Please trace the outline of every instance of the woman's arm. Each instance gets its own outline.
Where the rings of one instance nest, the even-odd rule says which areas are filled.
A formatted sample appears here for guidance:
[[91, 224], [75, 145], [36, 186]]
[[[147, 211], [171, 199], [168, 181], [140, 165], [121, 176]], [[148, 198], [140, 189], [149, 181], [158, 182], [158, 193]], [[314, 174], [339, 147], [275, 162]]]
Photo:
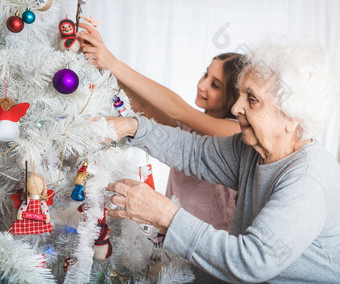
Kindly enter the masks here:
[[[175, 121], [180, 121], [202, 135], [209, 135], [228, 136], [239, 132], [240, 130], [238, 123], [234, 121], [213, 117], [195, 109], [188, 104], [179, 96], [174, 92], [137, 72], [116, 58], [105, 46], [98, 31], [86, 24], [80, 23], [80, 27], [87, 30], [82, 32], [78, 36], [81, 43], [82, 50], [87, 58], [100, 69], [108, 70], [116, 76], [121, 86], [129, 89], [127, 94], [132, 96], [138, 103], [145, 101], [161, 112], [170, 119], [168, 125], [173, 126]], [[147, 104], [138, 104], [146, 114], [147, 110], [142, 108]], [[148, 114], [148, 117], [152, 117], [152, 114]]]
[[[164, 244], [165, 248], [199, 266], [211, 274], [229, 283], [263, 283], [275, 277], [284, 272], [277, 280], [288, 281], [294, 279], [300, 283], [302, 278], [308, 277], [305, 283], [311, 283], [316, 275], [323, 273], [317, 279], [331, 279], [339, 277], [335, 267], [328, 272], [329, 263], [324, 266], [316, 265], [320, 271], [314, 275], [303, 266], [308, 262], [302, 259], [314, 256], [315, 263], [324, 259], [325, 252], [320, 249], [317, 240], [314, 244], [314, 248], [309, 249], [324, 227], [324, 220], [327, 210], [324, 191], [312, 178], [306, 176], [297, 180], [293, 176], [289, 181], [285, 180], [283, 187], [279, 186], [251, 224], [238, 236], [230, 235], [226, 230], [216, 230], [210, 225], [200, 220], [184, 210], [179, 208], [168, 199], [145, 184], [131, 180], [122, 180], [108, 185], [107, 190], [116, 192], [120, 195], [111, 197], [111, 202], [123, 209], [113, 210], [106, 210], [109, 216], [117, 218], [129, 218], [138, 222], [153, 225], [166, 235]], [[286, 271], [286, 269], [295, 262], [295, 268]], [[242, 214], [251, 214], [244, 211]], [[300, 258], [305, 251], [306, 255]]]
[[135, 146], [145, 151], [170, 167], [183, 171], [186, 175], [209, 181], [213, 183], [222, 184], [236, 190], [238, 189], [240, 156], [242, 156], [244, 145], [241, 141], [242, 137], [238, 135], [230, 137], [218, 137], [202, 136], [184, 131], [179, 129], [158, 124], [142, 116], [137, 118], [127, 117], [106, 117], [107, 123], [114, 128], [117, 138], [119, 139], [128, 136], [126, 143], [129, 145]]

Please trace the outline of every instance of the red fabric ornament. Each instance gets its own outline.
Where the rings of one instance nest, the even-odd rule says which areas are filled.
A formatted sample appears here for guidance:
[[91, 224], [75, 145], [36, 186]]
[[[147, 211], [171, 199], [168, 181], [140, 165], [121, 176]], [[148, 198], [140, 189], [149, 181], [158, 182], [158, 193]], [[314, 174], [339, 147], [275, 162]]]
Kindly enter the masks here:
[[[148, 185], [154, 190], [155, 190], [155, 187], [152, 172], [152, 168], [151, 164], [149, 164], [142, 167], [139, 167], [139, 176], [140, 180]], [[151, 235], [152, 231], [152, 229], [151, 225], [145, 224], [140, 224], [140, 229], [147, 235]]]
[[140, 180], [149, 185], [154, 191], [155, 189], [154, 181], [152, 173], [152, 168], [151, 164], [149, 164], [142, 167], [139, 167], [139, 174]]
[[21, 199], [22, 193], [22, 192], [19, 192], [12, 194], [11, 198], [14, 202], [14, 207], [17, 209], [19, 209], [20, 205], [22, 201]]
[[6, 23], [7, 27], [10, 31], [14, 33], [18, 33], [22, 31], [24, 27], [24, 23], [22, 19], [18, 16], [13, 16], [9, 17]]
[[[39, 234], [53, 231], [51, 224], [52, 223], [46, 223], [43, 221], [39, 221], [32, 219], [24, 219], [24, 218], [21, 220], [16, 220], [12, 225], [10, 229], [10, 233], [13, 234], [21, 235], [30, 234]], [[41, 208], [43, 205], [42, 201], [38, 199], [32, 199], [34, 200], [30, 200], [28, 205], [26, 209], [26, 211], [30, 213], [42, 215], [42, 211]]]
[[15, 105], [7, 111], [0, 105], [0, 120], [8, 120], [14, 122], [18, 122], [26, 113], [30, 105], [28, 104], [30, 103], [23, 103]]

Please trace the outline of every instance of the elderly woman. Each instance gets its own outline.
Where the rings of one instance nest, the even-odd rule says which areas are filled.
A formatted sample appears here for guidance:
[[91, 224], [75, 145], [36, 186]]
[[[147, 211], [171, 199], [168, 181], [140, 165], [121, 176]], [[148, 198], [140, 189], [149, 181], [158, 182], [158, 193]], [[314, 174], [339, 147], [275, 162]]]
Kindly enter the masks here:
[[109, 185], [108, 190], [120, 193], [112, 198], [112, 202], [124, 209], [110, 210], [108, 214], [114, 217], [129, 218], [139, 222], [152, 224], [165, 233], [164, 247], [196, 264], [211, 274], [225, 281], [235, 283], [245, 282], [340, 283], [340, 165], [319, 144], [314, 138], [322, 128], [337, 95], [334, 78], [322, 49], [305, 39], [293, 44], [281, 39], [265, 42], [252, 52], [248, 64], [239, 80], [240, 95], [232, 110], [239, 122], [243, 133], [224, 138], [200, 136], [157, 124], [144, 118], [112, 118], [118, 137], [128, 136], [128, 143], [141, 148], [165, 163], [197, 178], [225, 185], [238, 191], [237, 207], [231, 233], [221, 230], [217, 230], [178, 207], [165, 197], [149, 188], [145, 184], [130, 180], [124, 180]]

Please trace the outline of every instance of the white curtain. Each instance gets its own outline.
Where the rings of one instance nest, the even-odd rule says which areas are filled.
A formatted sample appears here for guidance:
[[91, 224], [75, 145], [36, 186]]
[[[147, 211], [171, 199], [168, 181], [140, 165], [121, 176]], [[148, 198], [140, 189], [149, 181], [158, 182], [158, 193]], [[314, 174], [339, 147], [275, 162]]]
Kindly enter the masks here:
[[[329, 53], [338, 76], [340, 75], [340, 35], [338, 31], [340, 24], [340, 2], [336, 0], [218, 0], [87, 0], [83, 8], [83, 15], [87, 17], [91, 16], [101, 22], [99, 29], [107, 46], [118, 58], [136, 70], [177, 92], [189, 103], [194, 106], [197, 82], [214, 56], [220, 53], [233, 51], [244, 48], [268, 35], [286, 35], [293, 37], [308, 35], [319, 41]], [[319, 139], [326, 148], [330, 152], [340, 161], [340, 107], [332, 115], [331, 120]], [[159, 191], [164, 192], [167, 180], [168, 169], [164, 166], [159, 164], [154, 164], [155, 183]], [[68, 15], [75, 14], [76, 1], [72, 3], [67, 2]]]

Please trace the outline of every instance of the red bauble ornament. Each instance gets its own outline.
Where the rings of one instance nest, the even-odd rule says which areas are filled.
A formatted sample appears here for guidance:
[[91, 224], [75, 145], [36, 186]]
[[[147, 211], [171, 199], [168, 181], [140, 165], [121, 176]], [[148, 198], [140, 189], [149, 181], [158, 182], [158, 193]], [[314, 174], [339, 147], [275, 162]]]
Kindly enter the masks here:
[[19, 12], [16, 12], [14, 16], [9, 17], [6, 23], [7, 27], [10, 31], [14, 33], [18, 33], [22, 31], [24, 27], [24, 21], [18, 16], [19, 14]]

